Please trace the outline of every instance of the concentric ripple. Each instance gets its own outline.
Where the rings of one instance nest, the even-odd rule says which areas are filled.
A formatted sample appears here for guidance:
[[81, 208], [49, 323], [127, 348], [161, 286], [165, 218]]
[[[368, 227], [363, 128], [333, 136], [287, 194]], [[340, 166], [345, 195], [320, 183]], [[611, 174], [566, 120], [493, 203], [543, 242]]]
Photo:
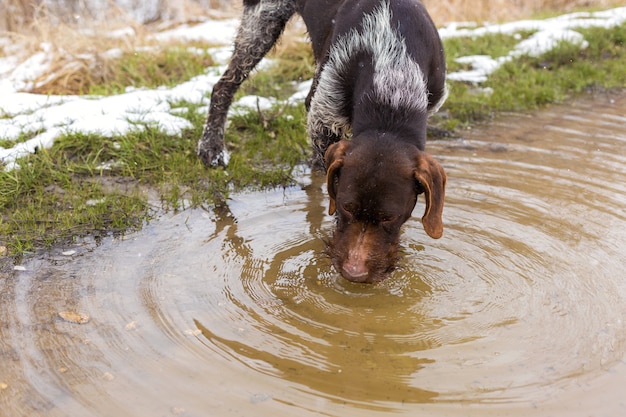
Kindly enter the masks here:
[[[626, 151], [626, 95], [606, 94], [529, 115], [510, 115], [485, 128], [467, 132], [463, 139], [429, 143], [429, 151], [441, 161], [449, 176], [442, 240], [428, 239], [418, 220], [423, 209], [422, 201], [403, 230], [401, 267], [379, 285], [351, 284], [336, 274], [325, 254], [325, 240], [333, 229], [321, 176], [304, 174], [301, 186], [281, 190], [237, 195], [222, 209], [187, 211], [158, 220], [131, 236], [61, 249], [0, 280], [0, 415], [267, 416], [351, 416], [402, 415], [463, 416], [624, 415], [623, 387], [626, 382]], [[85, 324], [62, 318], [59, 312], [72, 312], [90, 319]]]

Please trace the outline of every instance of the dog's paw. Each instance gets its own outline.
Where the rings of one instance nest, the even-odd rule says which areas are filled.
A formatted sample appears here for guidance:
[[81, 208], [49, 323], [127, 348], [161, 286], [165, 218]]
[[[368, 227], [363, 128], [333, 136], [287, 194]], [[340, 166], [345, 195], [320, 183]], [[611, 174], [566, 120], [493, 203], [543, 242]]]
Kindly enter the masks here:
[[228, 163], [228, 155], [224, 148], [224, 132], [223, 128], [218, 126], [217, 128], [211, 124], [207, 124], [197, 145], [197, 154], [202, 162], [209, 167], [214, 167], [221, 166], [225, 167]]
[[220, 165], [221, 159], [219, 153], [218, 155], [214, 155], [210, 152], [200, 149], [199, 149], [197, 153], [198, 156], [205, 166], [210, 167], [216, 167]]
[[211, 167], [216, 167], [221, 166], [225, 168], [228, 163], [229, 159], [229, 153], [224, 150], [217, 150], [208, 146], [204, 146], [204, 142], [199, 142], [197, 152], [199, 158], [206, 166]]

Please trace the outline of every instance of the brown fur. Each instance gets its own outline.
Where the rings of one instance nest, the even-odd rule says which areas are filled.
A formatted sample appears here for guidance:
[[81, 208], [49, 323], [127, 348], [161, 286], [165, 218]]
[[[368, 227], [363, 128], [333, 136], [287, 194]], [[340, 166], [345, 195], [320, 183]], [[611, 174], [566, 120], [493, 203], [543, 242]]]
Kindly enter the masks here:
[[443, 232], [442, 214], [445, 194], [446, 175], [442, 167], [430, 156], [413, 145], [394, 138], [375, 136], [361, 136], [357, 141], [342, 141], [330, 146], [326, 154], [327, 171], [327, 186], [330, 198], [329, 213], [337, 216], [337, 227], [328, 248], [336, 269], [349, 280], [360, 282], [375, 282], [384, 278], [394, 268], [397, 259], [401, 225], [410, 218], [419, 194], [425, 194], [425, 207], [422, 223], [427, 234], [433, 238], [440, 238]]

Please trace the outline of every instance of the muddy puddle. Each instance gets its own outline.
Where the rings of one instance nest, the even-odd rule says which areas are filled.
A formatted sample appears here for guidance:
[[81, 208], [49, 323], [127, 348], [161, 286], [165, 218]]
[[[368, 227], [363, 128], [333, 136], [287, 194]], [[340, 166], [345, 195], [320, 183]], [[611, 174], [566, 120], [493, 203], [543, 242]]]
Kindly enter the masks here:
[[401, 268], [379, 285], [351, 284], [334, 272], [324, 254], [324, 239], [332, 230], [323, 178], [304, 173], [299, 186], [284, 190], [237, 195], [221, 210], [190, 210], [162, 217], [135, 234], [56, 249], [47, 257], [26, 262], [0, 279], [0, 416], [390, 416], [622, 416], [626, 409], [626, 95], [600, 94], [533, 114], [504, 116], [490, 126], [466, 132], [463, 139], [429, 143], [429, 151], [443, 163], [449, 177], [442, 240], [428, 239], [418, 221], [423, 209], [421, 197], [413, 219], [404, 226]]

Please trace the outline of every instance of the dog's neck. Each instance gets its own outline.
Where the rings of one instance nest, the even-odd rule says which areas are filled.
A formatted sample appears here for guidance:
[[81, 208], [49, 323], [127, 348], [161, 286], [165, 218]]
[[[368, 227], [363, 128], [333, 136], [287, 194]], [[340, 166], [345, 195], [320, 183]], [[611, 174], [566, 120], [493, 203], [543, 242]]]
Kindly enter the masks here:
[[384, 137], [393, 137], [399, 140], [410, 143], [423, 151], [425, 147], [427, 131], [427, 112], [408, 109], [389, 111], [386, 110], [383, 104], [366, 99], [354, 107], [352, 119], [352, 138], [358, 138], [369, 132], [367, 136]]
[[397, 151], [404, 153], [410, 149], [414, 151], [416, 149], [422, 151], [418, 142], [418, 134], [409, 130], [399, 132], [395, 130], [390, 130], [371, 129], [364, 131], [355, 133], [351, 140], [354, 146], [371, 148], [380, 153], [381, 149], [390, 154]]

